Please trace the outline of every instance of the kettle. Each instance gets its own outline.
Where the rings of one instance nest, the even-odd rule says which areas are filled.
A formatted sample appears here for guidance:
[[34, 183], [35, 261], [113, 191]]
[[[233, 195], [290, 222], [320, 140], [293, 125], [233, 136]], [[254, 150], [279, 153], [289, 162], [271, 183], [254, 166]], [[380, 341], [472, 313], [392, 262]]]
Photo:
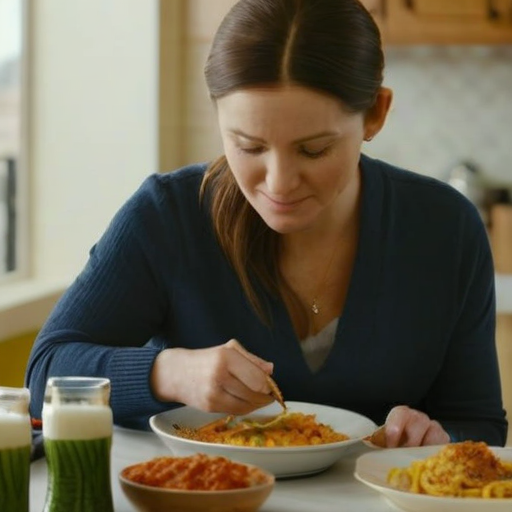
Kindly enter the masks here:
[[473, 162], [467, 161], [461, 161], [448, 171], [446, 178], [446, 182], [465, 196], [476, 206], [483, 220], [486, 221], [485, 209], [486, 195], [486, 191], [479, 168]]

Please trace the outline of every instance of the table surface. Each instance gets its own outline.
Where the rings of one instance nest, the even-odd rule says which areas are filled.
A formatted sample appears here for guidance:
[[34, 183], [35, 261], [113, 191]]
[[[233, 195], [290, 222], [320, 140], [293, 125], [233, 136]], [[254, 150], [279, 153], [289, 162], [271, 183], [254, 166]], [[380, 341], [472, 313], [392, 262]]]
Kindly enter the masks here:
[[[397, 509], [378, 493], [355, 479], [353, 473], [357, 456], [370, 449], [363, 446], [342, 459], [328, 470], [313, 476], [277, 481], [273, 492], [261, 508], [259, 512], [331, 512], [335, 511], [368, 512], [397, 511]], [[115, 427], [114, 431], [112, 451], [112, 486], [115, 512], [134, 512], [134, 509], [124, 496], [117, 480], [117, 475], [125, 466], [140, 462], [157, 456], [170, 455], [169, 451], [154, 433], [134, 431]], [[30, 512], [42, 512], [46, 492], [47, 476], [46, 458], [32, 462], [30, 488]]]

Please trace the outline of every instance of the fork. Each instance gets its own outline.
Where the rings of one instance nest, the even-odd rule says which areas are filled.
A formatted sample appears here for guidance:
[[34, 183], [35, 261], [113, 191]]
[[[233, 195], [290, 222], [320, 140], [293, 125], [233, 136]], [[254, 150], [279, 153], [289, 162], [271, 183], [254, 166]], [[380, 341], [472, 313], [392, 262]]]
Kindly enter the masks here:
[[266, 378], [267, 379], [267, 383], [268, 383], [271, 390], [271, 394], [275, 399], [281, 406], [283, 408], [283, 412], [287, 412], [287, 407], [284, 401], [284, 399], [282, 393], [274, 380], [268, 374]]

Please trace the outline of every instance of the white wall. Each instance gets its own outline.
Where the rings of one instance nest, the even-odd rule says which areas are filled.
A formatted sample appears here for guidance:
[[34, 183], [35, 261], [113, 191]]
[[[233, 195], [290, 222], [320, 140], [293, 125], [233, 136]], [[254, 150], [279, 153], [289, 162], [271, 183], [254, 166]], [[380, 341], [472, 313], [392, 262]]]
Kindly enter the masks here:
[[31, 103], [30, 107], [31, 145], [29, 154], [32, 189], [31, 204], [32, 252], [34, 274], [37, 278], [52, 281], [69, 280], [79, 271], [86, 260], [89, 248], [101, 234], [114, 213], [146, 176], [157, 169], [158, 0], [40, 0], [31, 2], [33, 27], [32, 31], [30, 77]]

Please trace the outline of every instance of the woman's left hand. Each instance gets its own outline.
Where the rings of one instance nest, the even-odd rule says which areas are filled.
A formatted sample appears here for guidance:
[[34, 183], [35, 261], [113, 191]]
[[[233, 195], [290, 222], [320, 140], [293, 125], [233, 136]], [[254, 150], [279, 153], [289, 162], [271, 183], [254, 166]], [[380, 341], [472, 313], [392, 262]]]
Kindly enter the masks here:
[[386, 419], [385, 429], [386, 445], [389, 449], [400, 446], [409, 447], [428, 445], [438, 445], [450, 443], [450, 438], [448, 434], [438, 422], [430, 419], [427, 414], [404, 405], [400, 405], [393, 408], [389, 413]]

